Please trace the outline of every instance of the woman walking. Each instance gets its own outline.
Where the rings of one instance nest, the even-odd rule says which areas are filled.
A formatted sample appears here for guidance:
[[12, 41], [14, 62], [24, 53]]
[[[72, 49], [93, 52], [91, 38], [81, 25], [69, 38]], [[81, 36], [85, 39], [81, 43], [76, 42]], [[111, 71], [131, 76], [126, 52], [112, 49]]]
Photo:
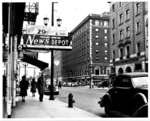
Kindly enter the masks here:
[[29, 84], [27, 80], [26, 82], [26, 78], [27, 77], [23, 76], [21, 81], [20, 82], [20, 94], [22, 97], [22, 102], [25, 102], [25, 96], [27, 96], [27, 91]]
[[31, 82], [31, 88], [32, 96], [35, 97], [36, 87], [36, 82], [34, 77]]

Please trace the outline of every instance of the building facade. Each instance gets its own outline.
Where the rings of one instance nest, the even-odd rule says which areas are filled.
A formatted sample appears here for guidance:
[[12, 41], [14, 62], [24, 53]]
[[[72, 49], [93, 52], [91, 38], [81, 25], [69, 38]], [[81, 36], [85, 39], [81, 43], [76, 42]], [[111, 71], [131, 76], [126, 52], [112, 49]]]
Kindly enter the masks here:
[[112, 66], [111, 70], [118, 74], [119, 73], [129, 72], [144, 71], [148, 71], [148, 62], [147, 64], [148, 57], [146, 57], [147, 47], [146, 40], [146, 36], [145, 32], [146, 28], [144, 20], [144, 16], [146, 16], [145, 7], [146, 2], [114, 2], [116, 3], [112, 3], [110, 10], [110, 36], [111, 44], [110, 42], [111, 52], [111, 57], [110, 61]]
[[110, 69], [109, 66], [110, 56], [109, 58], [110, 53], [109, 44], [109, 15], [106, 13], [102, 15], [93, 14], [89, 15], [77, 26], [72, 30], [70, 34], [72, 38], [72, 49], [73, 50], [69, 51], [62, 52], [62, 65], [63, 71], [62, 69], [63, 77], [63, 81], [74, 81], [79, 83], [80, 84], [89, 84], [91, 85], [100, 81], [107, 80]]

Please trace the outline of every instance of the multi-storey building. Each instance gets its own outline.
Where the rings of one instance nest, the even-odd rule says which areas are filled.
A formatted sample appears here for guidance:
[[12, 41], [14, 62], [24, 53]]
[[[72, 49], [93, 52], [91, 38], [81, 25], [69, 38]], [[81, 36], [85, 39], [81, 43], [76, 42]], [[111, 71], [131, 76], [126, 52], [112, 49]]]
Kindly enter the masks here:
[[145, 28], [145, 24], [144, 20], [145, 12], [145, 3], [143, 2], [114, 2], [116, 3], [112, 3], [110, 11], [110, 36], [111, 44], [110, 42], [111, 52], [111, 59], [110, 61], [113, 66], [113, 71], [115, 68], [115, 72], [118, 74], [119, 73], [129, 72], [142, 71], [147, 71], [148, 67], [147, 68], [146, 51]]
[[83, 84], [89, 84], [91, 85], [99, 81], [106, 80], [108, 79], [108, 75], [110, 70], [109, 66], [110, 56], [109, 58], [110, 53], [109, 44], [109, 15], [108, 13], [104, 13], [103, 15], [92, 14], [87, 16], [83, 21], [70, 32], [70, 34], [72, 38], [72, 51], [67, 51], [63, 52], [62, 60], [63, 76], [63, 80], [66, 81], [76, 81]]

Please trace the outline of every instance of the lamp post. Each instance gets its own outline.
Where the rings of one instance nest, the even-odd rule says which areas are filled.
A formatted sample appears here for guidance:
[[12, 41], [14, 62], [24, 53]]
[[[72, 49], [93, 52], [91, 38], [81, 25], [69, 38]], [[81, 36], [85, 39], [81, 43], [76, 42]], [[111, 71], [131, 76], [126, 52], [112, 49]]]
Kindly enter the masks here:
[[[51, 91], [50, 95], [49, 100], [54, 100], [54, 83], [53, 78], [54, 74], [53, 76], [54, 68], [54, 53], [52, 49], [51, 51], [51, 84], [50, 93]], [[53, 28], [54, 24], [54, 4], [59, 2], [52, 2], [52, 12], [51, 16], [52, 14], [51, 21], [51, 25]]]

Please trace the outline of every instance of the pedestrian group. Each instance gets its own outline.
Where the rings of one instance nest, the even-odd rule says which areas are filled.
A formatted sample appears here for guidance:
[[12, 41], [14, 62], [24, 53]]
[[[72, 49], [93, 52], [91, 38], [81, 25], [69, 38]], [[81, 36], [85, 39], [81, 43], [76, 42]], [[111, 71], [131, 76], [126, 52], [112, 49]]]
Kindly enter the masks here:
[[[20, 89], [20, 95], [22, 98], [22, 102], [25, 102], [25, 98], [27, 95], [27, 91], [29, 87], [30, 86], [31, 86], [30, 90], [32, 94], [32, 97], [35, 97], [36, 89], [38, 90], [39, 97], [39, 101], [42, 102], [43, 101], [44, 91], [44, 82], [43, 76], [42, 72], [37, 80], [37, 81], [36, 83], [35, 78], [32, 78], [32, 79], [29, 84], [29, 80], [28, 82], [25, 75], [23, 77], [22, 75], [22, 80], [21, 80], [19, 85]], [[61, 88], [61, 84], [59, 81], [58, 86], [60, 88]]]

